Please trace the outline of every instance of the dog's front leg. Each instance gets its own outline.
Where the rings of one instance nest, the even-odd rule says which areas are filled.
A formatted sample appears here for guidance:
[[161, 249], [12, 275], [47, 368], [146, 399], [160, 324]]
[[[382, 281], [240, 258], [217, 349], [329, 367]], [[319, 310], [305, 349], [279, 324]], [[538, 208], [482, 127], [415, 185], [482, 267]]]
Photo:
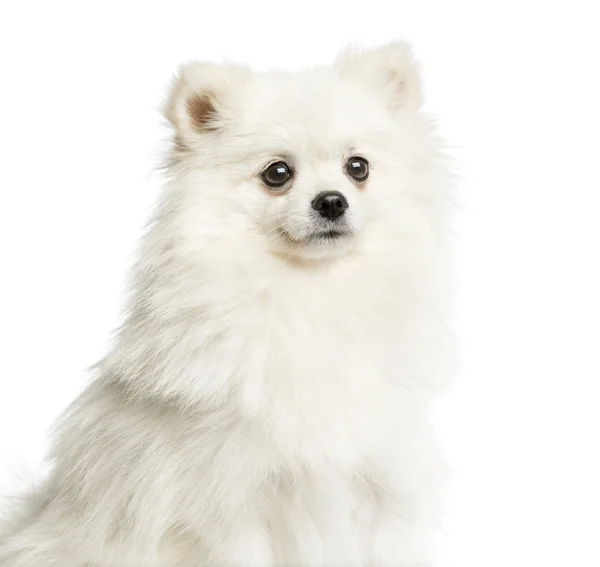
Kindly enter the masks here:
[[424, 490], [412, 493], [406, 493], [402, 495], [391, 493], [382, 496], [377, 505], [372, 511], [367, 546], [368, 564], [383, 567], [427, 567], [431, 566], [433, 533], [436, 529], [439, 504], [436, 493], [432, 490]]
[[209, 535], [205, 537], [209, 550], [209, 558], [208, 565], [213, 565], [221, 567], [271, 567], [274, 563], [274, 552], [271, 537], [265, 524], [257, 516], [241, 512], [234, 517], [224, 518], [214, 524]]

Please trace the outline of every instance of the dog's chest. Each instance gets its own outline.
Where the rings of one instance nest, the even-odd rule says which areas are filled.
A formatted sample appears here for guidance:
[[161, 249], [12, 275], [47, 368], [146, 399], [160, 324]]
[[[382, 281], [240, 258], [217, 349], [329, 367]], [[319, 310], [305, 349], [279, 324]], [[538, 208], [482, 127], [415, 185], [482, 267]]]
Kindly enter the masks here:
[[406, 399], [406, 393], [398, 384], [396, 378], [403, 370], [396, 346], [399, 339], [398, 310], [386, 303], [385, 298], [373, 293], [363, 293], [361, 297], [353, 297], [350, 289], [337, 289], [308, 282], [303, 286], [294, 286], [269, 295], [246, 319], [247, 331], [244, 371], [239, 382], [239, 402], [242, 411], [259, 420], [274, 443], [293, 460], [323, 461], [332, 459], [343, 464], [352, 465], [371, 453], [383, 451], [393, 440], [402, 419], [402, 406]]

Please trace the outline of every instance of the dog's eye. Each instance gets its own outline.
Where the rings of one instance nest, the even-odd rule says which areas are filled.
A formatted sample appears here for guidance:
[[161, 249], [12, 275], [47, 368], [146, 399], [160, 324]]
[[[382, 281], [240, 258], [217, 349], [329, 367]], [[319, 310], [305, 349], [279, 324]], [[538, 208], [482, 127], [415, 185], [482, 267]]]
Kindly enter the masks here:
[[282, 186], [291, 178], [291, 171], [287, 164], [283, 162], [277, 162], [268, 166], [262, 173], [262, 178], [266, 185], [273, 188], [277, 188]]
[[369, 175], [369, 165], [367, 160], [363, 158], [359, 157], [351, 157], [347, 163], [347, 171], [349, 175], [353, 178], [358, 181], [362, 181], [366, 180]]

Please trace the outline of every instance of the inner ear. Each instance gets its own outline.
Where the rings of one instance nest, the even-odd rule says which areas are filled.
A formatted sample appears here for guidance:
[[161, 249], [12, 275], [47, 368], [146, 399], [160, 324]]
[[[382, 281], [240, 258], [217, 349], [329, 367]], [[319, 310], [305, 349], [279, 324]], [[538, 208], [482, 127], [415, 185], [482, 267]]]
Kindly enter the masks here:
[[212, 131], [216, 130], [215, 118], [216, 118], [216, 111], [213, 94], [208, 93], [194, 93], [187, 99], [187, 110], [192, 127], [199, 132], [204, 131]]
[[402, 108], [417, 109], [422, 105], [420, 74], [410, 48], [402, 42], [394, 42], [380, 47], [364, 51], [354, 48], [347, 49], [338, 57], [337, 64], [344, 74], [359, 80], [380, 90], [387, 100], [390, 107], [396, 111]]
[[220, 130], [223, 126], [223, 108], [228, 107], [231, 114], [231, 109], [236, 107], [232, 97], [243, 87], [248, 78], [249, 71], [245, 68], [235, 65], [214, 65], [206, 63], [194, 62], [181, 67], [174, 81], [164, 108], [164, 114], [174, 128], [176, 137], [182, 147], [189, 147], [198, 141], [203, 134]]
[[387, 84], [394, 96], [390, 97], [390, 102], [393, 108], [398, 109], [402, 107], [408, 99], [410, 95], [410, 87], [408, 78], [396, 69], [390, 69], [387, 74]]

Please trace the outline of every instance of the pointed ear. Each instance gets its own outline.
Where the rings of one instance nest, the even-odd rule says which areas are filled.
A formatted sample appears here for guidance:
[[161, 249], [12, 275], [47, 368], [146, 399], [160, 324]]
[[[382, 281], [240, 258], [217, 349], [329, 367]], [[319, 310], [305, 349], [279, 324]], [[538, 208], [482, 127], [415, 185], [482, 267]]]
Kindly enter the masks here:
[[164, 112], [165, 116], [173, 126], [178, 140], [183, 144], [188, 145], [204, 133], [217, 131], [223, 127], [230, 112], [232, 94], [238, 90], [248, 75], [248, 69], [235, 65], [216, 65], [205, 63], [194, 62], [185, 65], [180, 68], [172, 86]]
[[403, 108], [416, 110], [422, 105], [421, 84], [418, 67], [415, 61], [411, 50], [406, 43], [394, 42], [378, 48], [362, 51], [352, 48], [345, 51], [338, 57], [336, 64], [344, 75], [354, 78], [379, 90], [386, 98], [393, 110], [399, 110]]

